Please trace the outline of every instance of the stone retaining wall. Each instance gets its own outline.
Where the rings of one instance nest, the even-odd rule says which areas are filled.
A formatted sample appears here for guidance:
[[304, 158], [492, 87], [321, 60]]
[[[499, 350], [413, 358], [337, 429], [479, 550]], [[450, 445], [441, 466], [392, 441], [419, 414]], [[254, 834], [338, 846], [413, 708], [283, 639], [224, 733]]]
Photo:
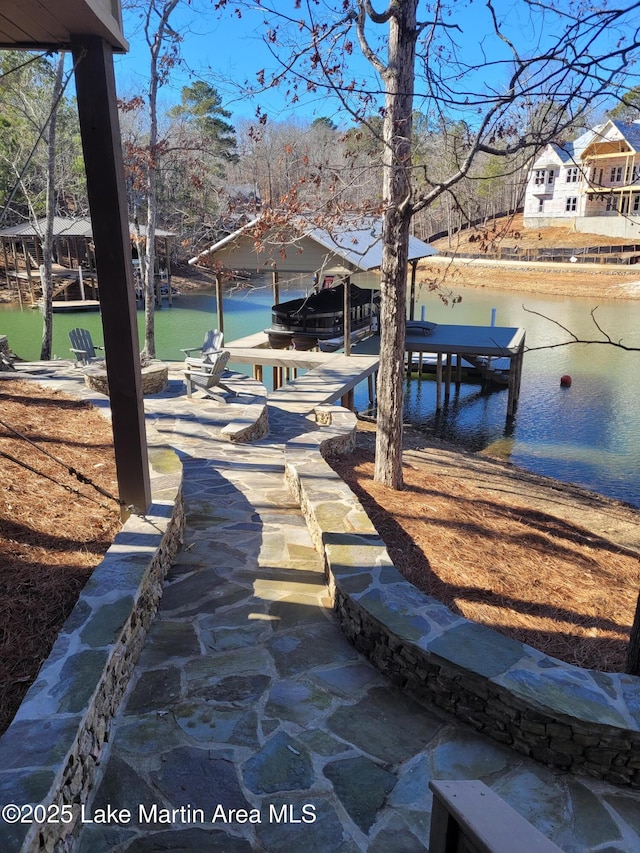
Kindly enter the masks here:
[[178, 548], [184, 524], [182, 493], [182, 467], [173, 449], [155, 447], [149, 451], [153, 503], [145, 517], [131, 516], [116, 536], [102, 563], [95, 569], [13, 721], [0, 740], [0, 803], [26, 808], [33, 803], [46, 810], [47, 822], [8, 823], [0, 819], [0, 849], [8, 853], [44, 851], [60, 853], [72, 849], [74, 829], [81, 817], [81, 803], [86, 801], [108, 735], [110, 724], [123, 695], [160, 599], [164, 577]]
[[323, 555], [335, 610], [346, 635], [385, 675], [423, 704], [442, 708], [497, 741], [547, 765], [640, 789], [640, 678], [585, 670], [552, 658], [481, 625], [466, 620], [406, 582], [392, 564], [385, 547], [357, 498], [320, 455], [346, 451], [354, 442], [356, 418], [342, 408], [317, 418], [329, 425], [292, 441], [285, 448], [285, 477], [304, 514], [318, 551]]

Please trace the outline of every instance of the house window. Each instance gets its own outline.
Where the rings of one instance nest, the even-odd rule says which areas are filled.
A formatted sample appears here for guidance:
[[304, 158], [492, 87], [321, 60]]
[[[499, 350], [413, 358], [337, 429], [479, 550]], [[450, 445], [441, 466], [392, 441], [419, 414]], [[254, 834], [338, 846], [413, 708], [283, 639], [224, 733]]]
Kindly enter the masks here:
[[632, 212], [637, 215], [640, 211], [640, 195], [636, 194], [632, 197]]
[[599, 171], [599, 178], [598, 182], [601, 187], [603, 184], [603, 171], [602, 167]]
[[571, 167], [567, 169], [566, 176], [566, 182], [569, 183], [578, 182], [579, 171], [578, 167]]
[[623, 166], [615, 166], [611, 167], [610, 178], [610, 183], [618, 183], [622, 182], [623, 172]]
[[606, 211], [618, 211], [618, 196], [608, 196], [606, 203]]
[[546, 179], [546, 170], [536, 170], [534, 174], [534, 185], [541, 185], [545, 183]]
[[552, 184], [554, 180], [554, 178], [555, 170], [551, 169], [548, 172], [547, 182], [548, 184]]
[[575, 212], [577, 209], [577, 197], [569, 197], [566, 199], [565, 210], [567, 212]]
[[633, 184], [640, 182], [640, 165], [634, 165], [632, 171], [632, 177], [631, 179]]
[[538, 201], [538, 213], [543, 213], [544, 211], [544, 200], [545, 199], [541, 198]]

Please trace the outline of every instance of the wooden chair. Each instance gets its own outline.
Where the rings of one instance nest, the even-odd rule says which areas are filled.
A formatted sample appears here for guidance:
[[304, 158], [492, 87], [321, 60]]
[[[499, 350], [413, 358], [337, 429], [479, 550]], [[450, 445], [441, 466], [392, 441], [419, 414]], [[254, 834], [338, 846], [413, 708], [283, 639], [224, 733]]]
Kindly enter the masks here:
[[188, 397], [191, 398], [194, 388], [204, 391], [205, 396], [225, 403], [225, 396], [214, 389], [219, 388], [226, 392], [235, 396], [235, 392], [221, 381], [230, 355], [229, 351], [221, 350], [216, 353], [210, 354], [206, 359], [188, 359], [186, 367], [183, 371]]
[[4, 353], [5, 352], [0, 351], [0, 371], [17, 371], [10, 357]]
[[[217, 353], [222, 351], [223, 339], [223, 332], [218, 329], [211, 329], [206, 332], [202, 345], [195, 347], [180, 349], [185, 355], [187, 362], [195, 358], [199, 360], [207, 360]], [[200, 354], [196, 357], [192, 357], [191, 354], [196, 352]]]
[[84, 365], [91, 363], [96, 357], [96, 350], [104, 348], [94, 344], [89, 331], [81, 328], [74, 328], [69, 333], [69, 337], [71, 344], [71, 350], [75, 355], [78, 362]]

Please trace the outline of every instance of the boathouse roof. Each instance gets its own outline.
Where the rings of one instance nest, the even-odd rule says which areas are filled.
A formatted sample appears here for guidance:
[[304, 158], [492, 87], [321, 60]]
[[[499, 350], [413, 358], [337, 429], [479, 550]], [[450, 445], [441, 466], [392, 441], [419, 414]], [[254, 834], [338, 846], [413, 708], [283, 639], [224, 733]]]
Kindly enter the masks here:
[[[309, 237], [341, 257], [348, 263], [362, 271], [367, 271], [379, 268], [382, 263], [382, 221], [372, 219], [358, 223], [348, 223], [328, 231], [320, 228], [315, 228], [308, 232]], [[437, 250], [428, 244], [410, 235], [408, 260], [413, 261], [437, 254]]]
[[[92, 225], [89, 217], [76, 218], [55, 216], [54, 220], [53, 237], [80, 237], [92, 239]], [[45, 230], [45, 219], [39, 219], [36, 228], [31, 222], [27, 222], [5, 228], [0, 229], [0, 237], [15, 237], [38, 238]], [[171, 232], [156, 227], [156, 237], [170, 237], [175, 235]], [[146, 236], [146, 226], [140, 224], [140, 232], [142, 236]], [[131, 222], [129, 226], [132, 235], [134, 232], [134, 226]]]
[[[382, 261], [382, 220], [370, 218], [350, 219], [334, 226], [330, 230], [311, 226], [300, 217], [288, 226], [291, 233], [291, 245], [277, 246], [265, 239], [266, 247], [255, 248], [255, 233], [263, 227], [262, 218], [258, 217], [215, 243], [188, 261], [192, 265], [213, 257], [218, 253], [233, 266], [248, 266], [248, 250], [263, 268], [268, 266], [271, 256], [268, 251], [273, 249], [273, 260], [280, 269], [285, 268], [285, 254], [289, 259], [289, 267], [311, 271], [320, 266], [342, 264], [348, 272], [364, 272], [380, 268]], [[409, 262], [437, 254], [437, 250], [423, 241], [411, 236], [409, 244]]]

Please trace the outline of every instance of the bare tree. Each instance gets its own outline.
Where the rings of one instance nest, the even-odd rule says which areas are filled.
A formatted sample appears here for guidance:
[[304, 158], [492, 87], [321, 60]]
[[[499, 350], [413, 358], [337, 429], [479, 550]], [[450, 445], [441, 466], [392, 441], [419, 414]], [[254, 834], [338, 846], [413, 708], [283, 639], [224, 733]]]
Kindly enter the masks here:
[[63, 78], [65, 54], [60, 52], [56, 66], [51, 101], [51, 114], [48, 125], [47, 142], [46, 216], [44, 233], [42, 237], [42, 251], [43, 255], [42, 276], [42, 299], [43, 333], [40, 359], [45, 360], [50, 360], [52, 352], [53, 320], [53, 280], [52, 275], [54, 224], [56, 209], [55, 165], [56, 159], [56, 140], [58, 106], [63, 90]]
[[[258, 80], [268, 87], [296, 77], [297, 82], [288, 89], [295, 101], [304, 91], [329, 93], [360, 123], [377, 108], [383, 113], [382, 201], [383, 238], [380, 370], [378, 384], [378, 420], [375, 479], [395, 488], [402, 488], [401, 464], [407, 251], [411, 218], [449, 193], [468, 176], [477, 159], [485, 154], [508, 158], [519, 152], [532, 155], [573, 125], [595, 102], [627, 84], [630, 64], [636, 57], [640, 43], [637, 21], [638, 2], [627, 2], [599, 8], [582, 1], [569, 5], [537, 0], [519, 0], [506, 17], [488, 0], [470, 22], [468, 3], [460, 2], [421, 3], [417, 0], [391, 0], [383, 11], [376, 11], [372, 0], [295, 4], [295, 12], [284, 11], [279, 3], [267, 0], [244, 4], [235, 0], [219, 0], [217, 8], [244, 6], [259, 10], [265, 22], [265, 39], [280, 64], [269, 80], [262, 70]], [[456, 115], [466, 118], [468, 131], [445, 175], [423, 175], [420, 185], [415, 181], [411, 142], [414, 103], [424, 112], [447, 121]], [[354, 40], [374, 71], [373, 79], [364, 80], [353, 68]], [[523, 126], [523, 117], [535, 102], [552, 103], [534, 127]], [[477, 37], [463, 45], [460, 36], [471, 25]]]
[[149, 0], [144, 19], [144, 32], [150, 55], [150, 76], [148, 98], [149, 131], [146, 176], [147, 220], [144, 272], [145, 314], [145, 337], [144, 354], [150, 358], [155, 358], [155, 325], [154, 320], [156, 299], [155, 272], [156, 261], [155, 254], [155, 246], [157, 222], [157, 182], [158, 162], [161, 147], [158, 130], [158, 92], [161, 86], [166, 83], [171, 70], [178, 58], [180, 37], [170, 24], [171, 16], [181, 0]]

